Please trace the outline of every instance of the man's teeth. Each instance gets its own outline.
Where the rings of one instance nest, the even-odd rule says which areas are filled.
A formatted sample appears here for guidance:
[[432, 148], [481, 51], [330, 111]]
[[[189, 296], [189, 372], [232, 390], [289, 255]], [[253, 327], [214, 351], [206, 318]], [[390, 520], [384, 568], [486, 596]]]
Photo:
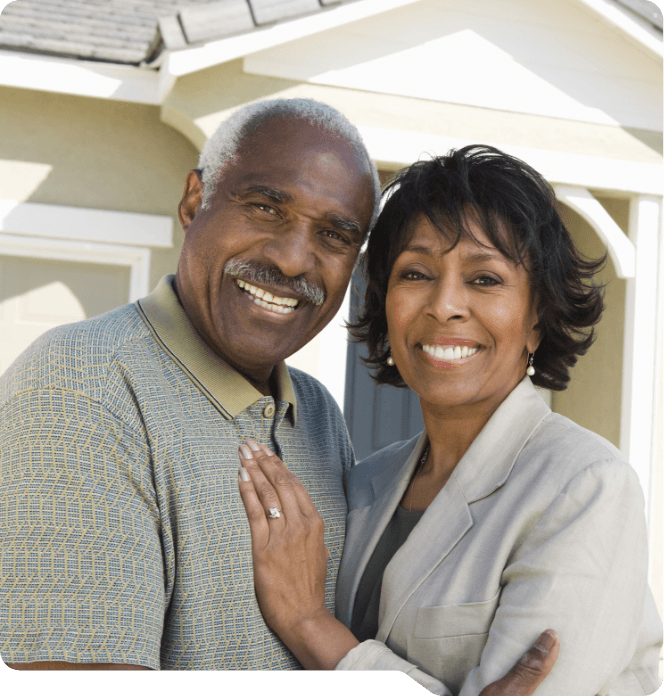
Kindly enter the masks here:
[[298, 300], [291, 298], [284, 298], [275, 296], [270, 293], [237, 278], [237, 283], [241, 289], [252, 295], [254, 302], [260, 306], [276, 313], [288, 314], [294, 311], [295, 307], [298, 303]]
[[429, 345], [423, 345], [422, 348], [424, 352], [439, 360], [455, 360], [472, 356], [479, 351], [477, 347], [470, 348], [466, 346], [449, 346], [444, 348], [439, 345], [435, 346]]

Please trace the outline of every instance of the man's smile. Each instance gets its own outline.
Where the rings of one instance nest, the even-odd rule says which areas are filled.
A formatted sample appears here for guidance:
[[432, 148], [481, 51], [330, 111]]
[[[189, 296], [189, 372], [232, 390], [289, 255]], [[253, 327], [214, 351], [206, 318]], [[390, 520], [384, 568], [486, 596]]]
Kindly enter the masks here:
[[300, 303], [297, 299], [293, 298], [280, 297], [240, 279], [236, 279], [237, 285], [246, 293], [250, 295], [253, 302], [269, 311], [279, 314], [289, 314], [295, 311], [295, 309]]

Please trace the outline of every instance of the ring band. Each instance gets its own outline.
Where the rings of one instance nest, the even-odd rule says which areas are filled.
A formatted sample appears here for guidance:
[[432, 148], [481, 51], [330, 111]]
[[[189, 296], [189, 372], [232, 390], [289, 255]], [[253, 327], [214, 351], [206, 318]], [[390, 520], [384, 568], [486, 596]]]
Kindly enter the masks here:
[[269, 507], [269, 512], [268, 517], [273, 519], [278, 518], [281, 516], [281, 511], [279, 508], [275, 507], [271, 507], [270, 509]]

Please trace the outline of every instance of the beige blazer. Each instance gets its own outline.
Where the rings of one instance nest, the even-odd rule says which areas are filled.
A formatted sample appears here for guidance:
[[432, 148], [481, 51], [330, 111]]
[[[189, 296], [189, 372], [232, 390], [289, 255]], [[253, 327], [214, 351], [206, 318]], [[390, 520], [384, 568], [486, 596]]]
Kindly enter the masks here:
[[[555, 628], [561, 639], [560, 655], [554, 669], [537, 691], [537, 696], [592, 696], [597, 693], [626, 696], [650, 694], [658, 688], [657, 664], [663, 629], [647, 583], [647, 547], [643, 496], [635, 473], [613, 445], [550, 410], [526, 377], [500, 406], [458, 464], [451, 477], [387, 567], [384, 576], [376, 640], [363, 642], [344, 657], [337, 669], [395, 669], [405, 671], [435, 693], [477, 696], [485, 685], [503, 676], [546, 627]], [[416, 439], [386, 448], [351, 470], [348, 482], [349, 508], [346, 543], [337, 583], [337, 617], [349, 626], [358, 583], [377, 542], [404, 493], [427, 440], [425, 431]]]

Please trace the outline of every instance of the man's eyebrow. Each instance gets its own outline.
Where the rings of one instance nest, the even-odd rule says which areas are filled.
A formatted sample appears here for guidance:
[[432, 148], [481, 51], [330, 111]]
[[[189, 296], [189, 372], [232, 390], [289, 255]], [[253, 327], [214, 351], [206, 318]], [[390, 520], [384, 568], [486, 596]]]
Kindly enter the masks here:
[[243, 189], [237, 193], [241, 198], [256, 193], [264, 196], [270, 200], [277, 203], [283, 203], [292, 201], [292, 196], [279, 190], [260, 184], [257, 184]]
[[358, 235], [362, 235], [362, 230], [361, 226], [359, 222], [353, 221], [334, 215], [328, 216], [328, 221], [334, 226], [340, 229], [352, 232]]

